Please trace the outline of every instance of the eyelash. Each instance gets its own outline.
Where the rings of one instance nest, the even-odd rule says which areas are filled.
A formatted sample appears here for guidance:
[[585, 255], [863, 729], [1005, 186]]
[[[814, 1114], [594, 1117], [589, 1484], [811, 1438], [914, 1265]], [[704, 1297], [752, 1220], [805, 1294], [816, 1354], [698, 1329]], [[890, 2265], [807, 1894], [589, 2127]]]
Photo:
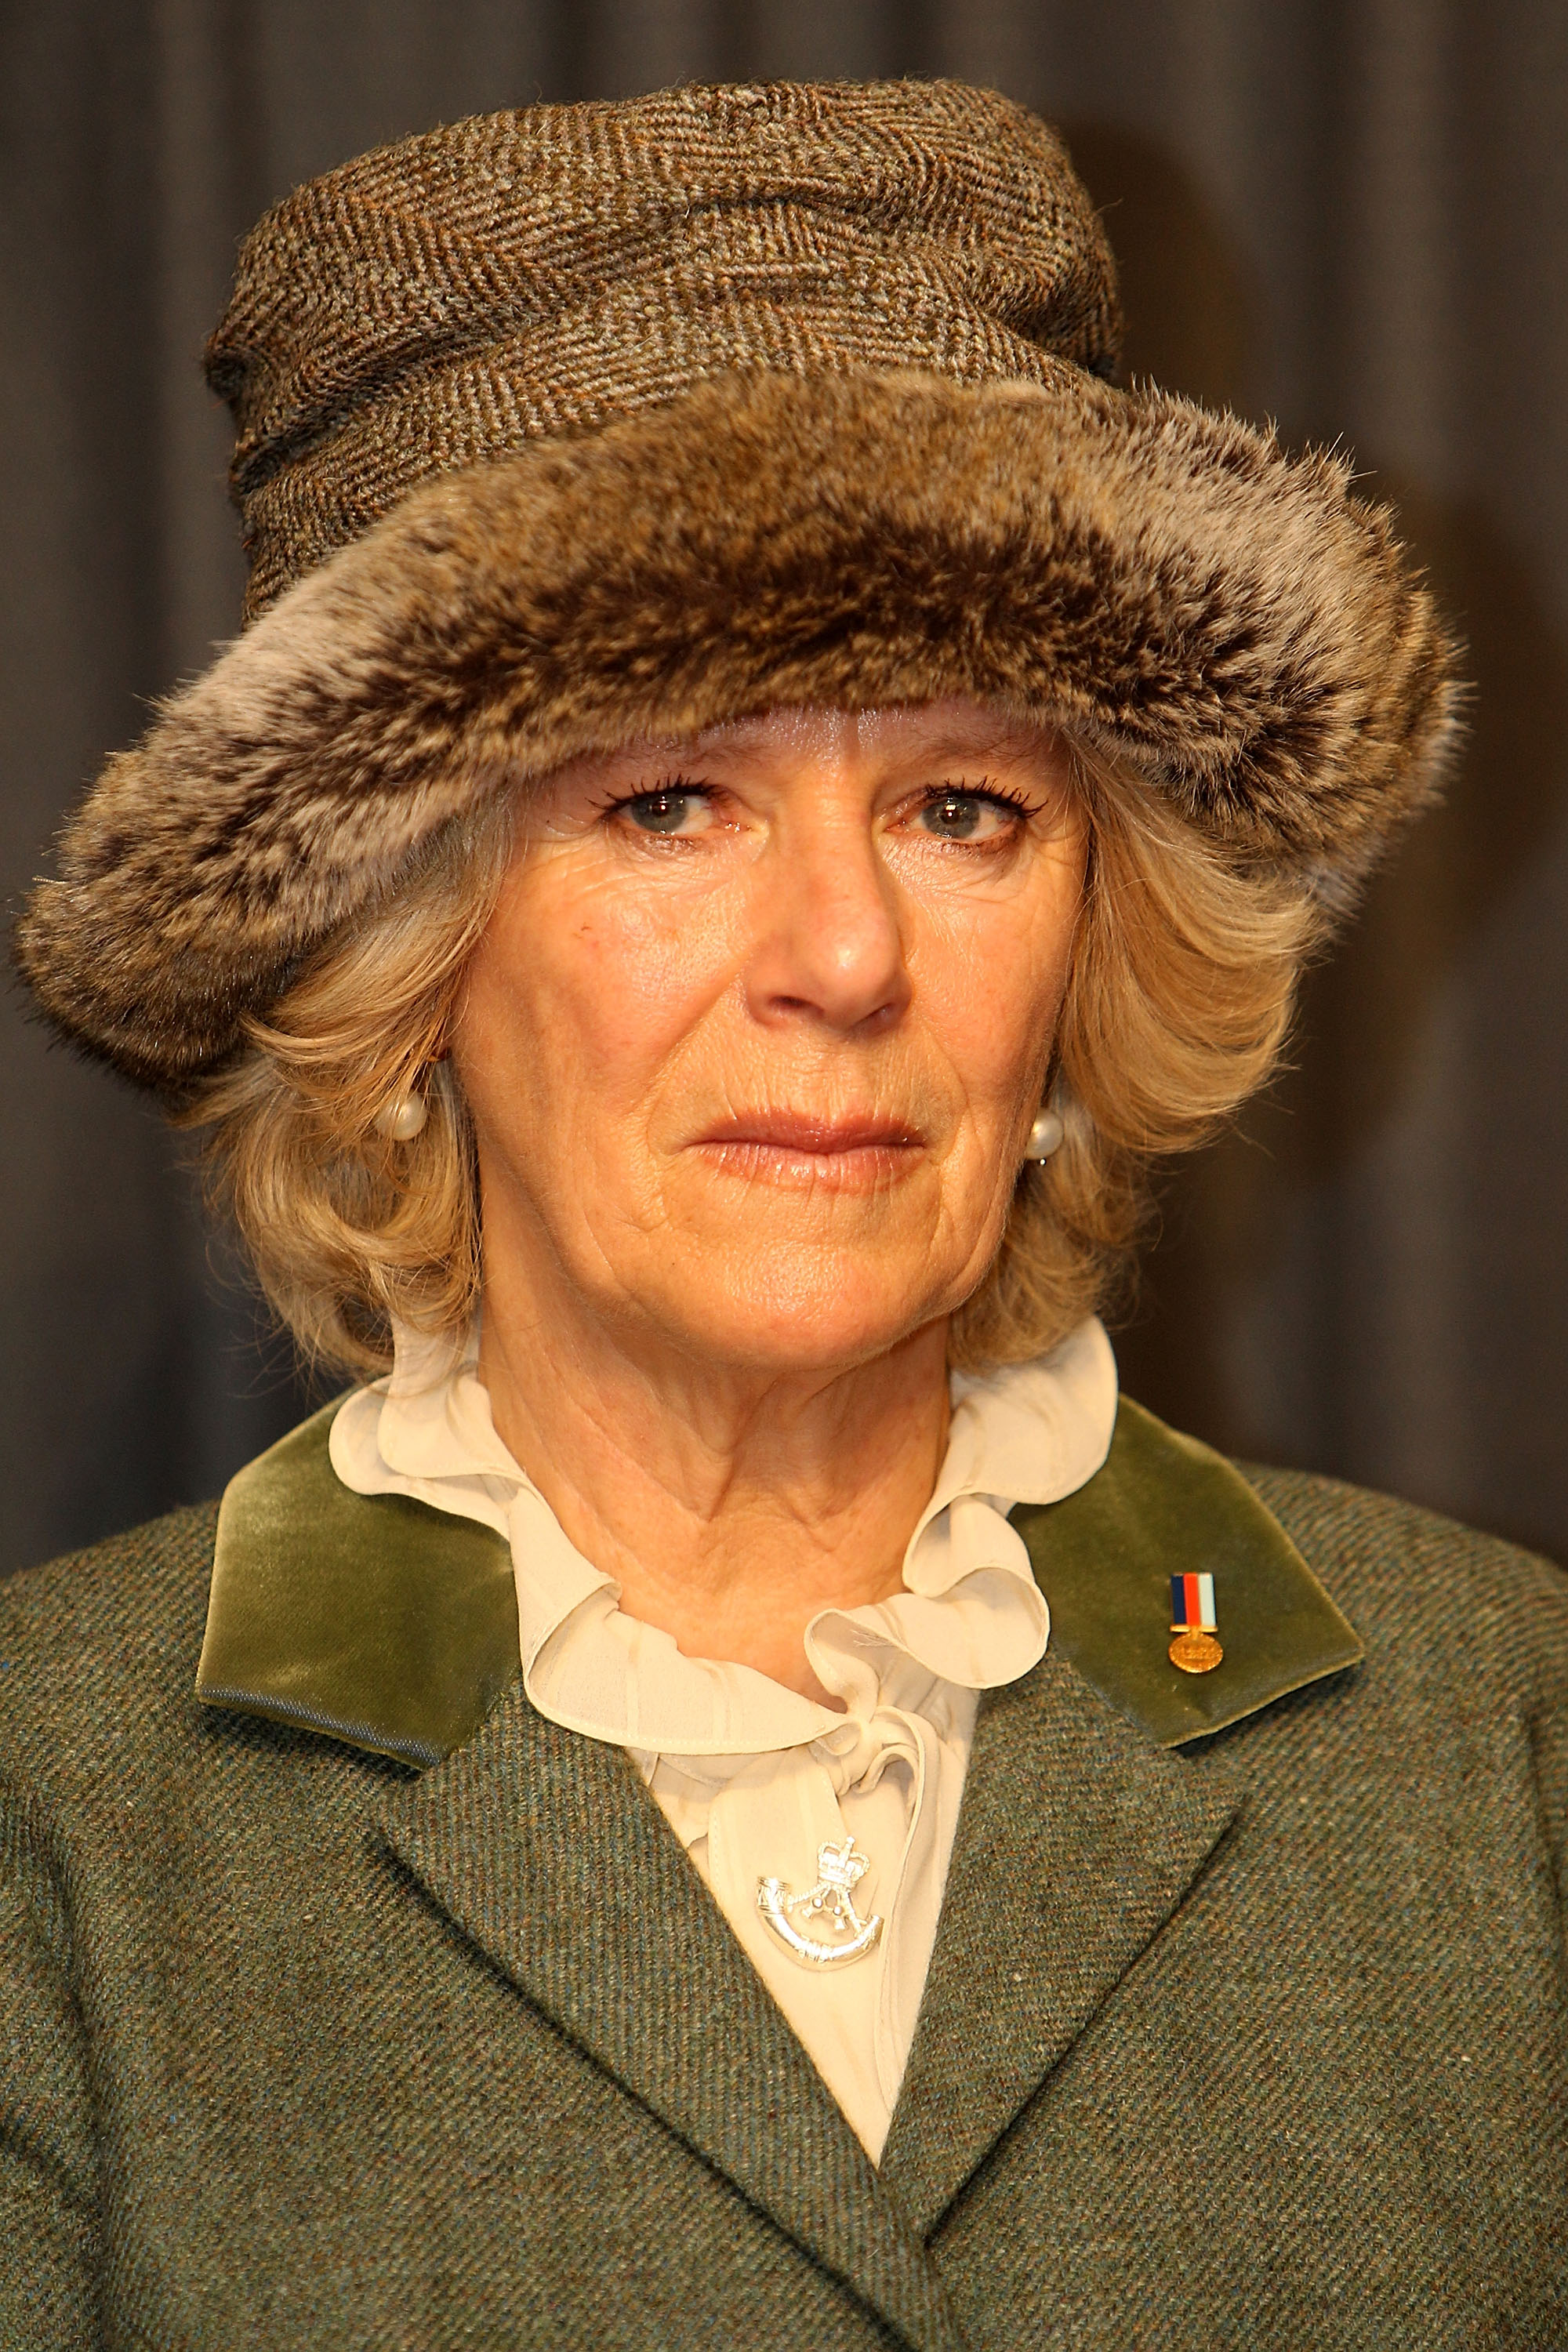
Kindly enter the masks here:
[[608, 822], [637, 803], [665, 795], [710, 795], [713, 788], [695, 783], [682, 776], [674, 776], [632, 793], [610, 796], [595, 804], [595, 814], [601, 822]]
[[[931, 807], [948, 796], [984, 801], [1027, 819], [1037, 813], [1025, 795], [997, 785], [984, 783], [971, 785], [945, 782], [929, 789], [921, 807]], [[710, 797], [715, 788], [677, 774], [642, 790], [608, 799], [601, 804], [598, 814], [607, 820], [637, 803], [667, 795]]]
[[1035, 810], [1023, 794], [1000, 786], [984, 783], [978, 785], [945, 784], [931, 789], [924, 804], [928, 806], [948, 796], [984, 801], [995, 805], [1006, 808], [1026, 818], [1035, 814]]

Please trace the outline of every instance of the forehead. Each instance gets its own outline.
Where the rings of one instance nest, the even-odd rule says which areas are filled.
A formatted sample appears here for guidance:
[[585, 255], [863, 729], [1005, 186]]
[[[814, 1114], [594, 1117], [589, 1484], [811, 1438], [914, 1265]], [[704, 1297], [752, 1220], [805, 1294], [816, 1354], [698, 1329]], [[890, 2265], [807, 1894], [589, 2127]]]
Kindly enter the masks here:
[[716, 766], [780, 760], [837, 764], [914, 758], [923, 762], [980, 764], [1038, 763], [1058, 751], [1058, 740], [1048, 721], [989, 704], [953, 698], [939, 702], [835, 709], [816, 706], [782, 708], [688, 734], [642, 739], [594, 756], [592, 764], [639, 765], [673, 757]]

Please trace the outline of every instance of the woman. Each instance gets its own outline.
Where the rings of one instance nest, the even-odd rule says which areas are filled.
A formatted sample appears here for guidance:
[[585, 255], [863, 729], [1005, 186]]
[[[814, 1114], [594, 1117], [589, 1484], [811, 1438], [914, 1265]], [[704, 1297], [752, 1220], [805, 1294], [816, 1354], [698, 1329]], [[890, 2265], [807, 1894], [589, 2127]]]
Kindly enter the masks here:
[[1095, 218], [1049, 132], [984, 92], [902, 85], [704, 90], [474, 121], [364, 159], [292, 197], [255, 233], [209, 363], [236, 409], [250, 626], [98, 783], [23, 925], [23, 966], [55, 1023], [197, 1122], [267, 1289], [308, 1352], [368, 1380], [194, 1511], [23, 1580], [7, 1595], [6, 2341], [70, 2345], [1545, 2345], [1562, 2327], [1565, 1602], [1553, 1570], [1406, 1507], [1303, 1476], [1238, 1471], [1123, 1402], [1097, 1314], [1136, 1234], [1143, 1165], [1205, 1133], [1271, 1066], [1301, 962], [1436, 775], [1452, 723], [1447, 643], [1380, 517], [1348, 496], [1345, 473], [1173, 400], [1112, 390], [1114, 283]]

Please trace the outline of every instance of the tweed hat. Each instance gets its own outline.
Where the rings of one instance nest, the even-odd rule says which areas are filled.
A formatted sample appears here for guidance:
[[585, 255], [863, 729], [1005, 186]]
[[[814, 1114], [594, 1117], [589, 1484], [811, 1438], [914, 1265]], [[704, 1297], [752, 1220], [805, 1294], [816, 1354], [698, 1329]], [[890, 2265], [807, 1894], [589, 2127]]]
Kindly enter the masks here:
[[1354, 498], [1342, 457], [1287, 455], [1271, 436], [1153, 389], [1119, 390], [1114, 269], [1098, 220], [1053, 131], [999, 95], [952, 83], [687, 88], [624, 103], [537, 108], [468, 121], [362, 157], [289, 196], [251, 234], [207, 366], [237, 425], [232, 479], [250, 566], [244, 632], [101, 775], [61, 838], [58, 878], [37, 886], [17, 934], [20, 967], [58, 1028], [134, 1077], [175, 1094], [228, 1057], [310, 956], [384, 896], [425, 842], [486, 798], [583, 751], [648, 734], [681, 734], [779, 705], [856, 706], [968, 695], [1031, 709], [1115, 750], [1141, 781], [1237, 856], [1299, 873], [1332, 908], [1347, 905], [1394, 825], [1432, 794], [1453, 724], [1450, 646], [1384, 513]]

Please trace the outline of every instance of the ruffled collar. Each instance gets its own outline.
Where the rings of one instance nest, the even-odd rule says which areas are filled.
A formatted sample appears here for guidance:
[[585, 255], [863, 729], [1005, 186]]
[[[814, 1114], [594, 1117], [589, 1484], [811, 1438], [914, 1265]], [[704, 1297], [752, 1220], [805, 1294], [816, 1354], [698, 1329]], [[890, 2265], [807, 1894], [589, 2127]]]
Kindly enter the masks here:
[[670, 1636], [620, 1610], [618, 1586], [572, 1546], [552, 1508], [499, 1438], [477, 1368], [477, 1332], [456, 1345], [398, 1329], [393, 1374], [349, 1400], [333, 1423], [330, 1454], [339, 1478], [359, 1494], [397, 1493], [490, 1527], [509, 1540], [516, 1574], [524, 1685], [539, 1711], [570, 1729], [649, 1753], [733, 1757], [839, 1739], [887, 1705], [929, 1707], [942, 1683], [973, 1692], [1016, 1680], [1043, 1655], [1050, 1621], [1022, 1541], [1006, 1519], [1014, 1505], [1054, 1503], [1084, 1485], [1105, 1462], [1116, 1417], [1117, 1377], [1109, 1339], [1091, 1318], [1046, 1357], [981, 1378], [954, 1374], [949, 1446], [934, 1489], [905, 1550], [902, 1591], [875, 1605], [820, 1611], [806, 1628], [806, 1654], [820, 1682], [844, 1702], [845, 1713], [822, 1706], [742, 1664], [685, 1656]]

